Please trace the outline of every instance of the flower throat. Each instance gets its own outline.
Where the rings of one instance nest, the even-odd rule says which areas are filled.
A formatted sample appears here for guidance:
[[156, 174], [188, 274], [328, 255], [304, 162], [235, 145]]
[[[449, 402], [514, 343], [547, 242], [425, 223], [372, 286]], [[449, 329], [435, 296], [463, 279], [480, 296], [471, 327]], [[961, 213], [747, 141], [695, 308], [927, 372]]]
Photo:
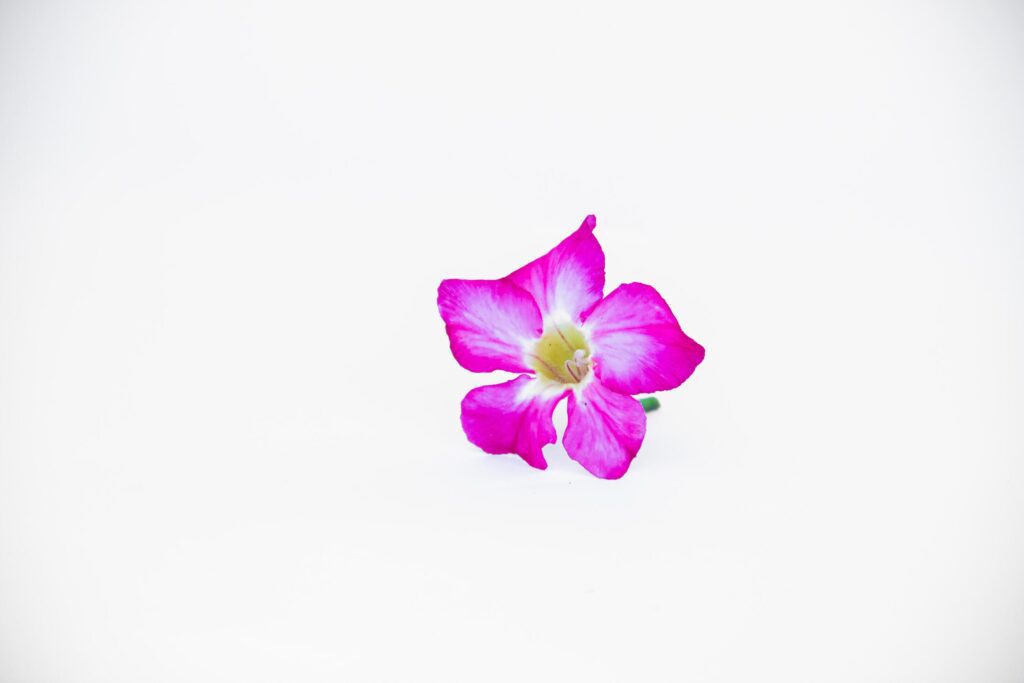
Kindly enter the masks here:
[[530, 365], [541, 377], [563, 384], [578, 384], [589, 374], [591, 366], [590, 350], [581, 331], [571, 324], [549, 323], [543, 334], [527, 357]]

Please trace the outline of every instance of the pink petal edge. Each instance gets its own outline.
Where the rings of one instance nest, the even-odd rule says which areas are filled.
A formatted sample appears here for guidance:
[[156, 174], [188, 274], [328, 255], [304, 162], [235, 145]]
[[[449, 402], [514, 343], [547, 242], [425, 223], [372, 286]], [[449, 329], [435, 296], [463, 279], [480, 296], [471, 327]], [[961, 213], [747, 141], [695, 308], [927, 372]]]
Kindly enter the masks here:
[[453, 355], [464, 368], [476, 372], [503, 370], [514, 372], [528, 372], [533, 371], [524, 363], [523, 352], [525, 344], [541, 336], [543, 325], [541, 314], [530, 294], [509, 282], [501, 280], [466, 280], [448, 279], [441, 282], [438, 291], [438, 307], [445, 324]]
[[562, 313], [574, 321], [580, 321], [582, 313], [598, 302], [602, 297], [605, 280], [605, 258], [602, 248], [593, 233], [596, 226], [596, 216], [588, 215], [579, 228], [546, 254], [508, 275], [505, 279], [528, 291], [534, 298], [544, 318]]
[[584, 326], [592, 342], [596, 377], [608, 388], [624, 394], [633, 394], [674, 389], [690, 377], [705, 355], [704, 348], [685, 334], [668, 305], [653, 287], [639, 283], [629, 283], [620, 286], [601, 301], [587, 316]]
[[640, 403], [631, 397], [611, 390], [595, 379], [578, 392], [570, 393], [568, 401], [568, 424], [563, 436], [563, 444], [570, 457], [595, 476], [606, 479], [618, 479], [625, 474], [642, 443], [646, 428], [646, 416]]
[[546, 469], [547, 463], [542, 453], [542, 446], [556, 442], [556, 433], [552, 419], [554, 409], [564, 396], [567, 391], [539, 393], [533, 390], [535, 379], [525, 374], [501, 384], [478, 387], [470, 391], [462, 401], [461, 421], [464, 431], [471, 442], [486, 452], [494, 454], [516, 453], [533, 468]]

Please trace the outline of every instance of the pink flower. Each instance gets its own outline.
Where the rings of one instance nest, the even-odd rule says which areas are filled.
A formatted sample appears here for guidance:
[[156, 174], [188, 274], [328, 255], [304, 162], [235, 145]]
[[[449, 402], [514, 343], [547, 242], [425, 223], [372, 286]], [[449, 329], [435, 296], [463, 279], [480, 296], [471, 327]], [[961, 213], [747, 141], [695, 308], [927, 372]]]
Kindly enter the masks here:
[[580, 228], [545, 255], [499, 280], [443, 280], [438, 289], [438, 306], [448, 334], [453, 355], [464, 368], [474, 372], [506, 371], [523, 374], [507, 382], [472, 389], [462, 401], [462, 426], [469, 440], [489, 454], [515, 453], [536, 469], [547, 468], [541, 449], [557, 440], [551, 416], [557, 404], [568, 396], [568, 424], [562, 439], [568, 455], [595, 476], [613, 480], [624, 475], [640, 447], [646, 430], [646, 415], [640, 403], [630, 395], [672, 389], [684, 382], [704, 358], [704, 348], [684, 334], [670, 308], [654, 288], [640, 283], [624, 284], [603, 298], [605, 256], [594, 234], [596, 218], [590, 214]]

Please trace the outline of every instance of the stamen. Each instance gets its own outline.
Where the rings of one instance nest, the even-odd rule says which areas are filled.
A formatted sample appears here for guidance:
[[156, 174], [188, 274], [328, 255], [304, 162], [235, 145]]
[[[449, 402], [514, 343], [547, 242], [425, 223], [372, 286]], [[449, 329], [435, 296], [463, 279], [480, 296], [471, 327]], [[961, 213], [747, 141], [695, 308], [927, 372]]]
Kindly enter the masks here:
[[573, 350], [573, 347], [568, 340], [557, 323], [552, 322], [552, 326], [553, 326], [560, 337], [565, 344], [567, 348], [571, 351]]
[[585, 380], [590, 371], [592, 364], [588, 357], [590, 352], [584, 335], [581, 330], [569, 323], [554, 323], [548, 320], [542, 336], [531, 350], [526, 350], [525, 357], [527, 365], [539, 373], [541, 377], [547, 380], [563, 384], [578, 384]]
[[553, 377], [564, 378], [562, 374], [551, 365], [542, 358], [536, 354], [530, 353], [529, 356], [537, 361], [543, 365], [550, 373]]
[[572, 360], [566, 360], [564, 364], [566, 369], [573, 378], [578, 384], [581, 378], [576, 373], [573, 369]]

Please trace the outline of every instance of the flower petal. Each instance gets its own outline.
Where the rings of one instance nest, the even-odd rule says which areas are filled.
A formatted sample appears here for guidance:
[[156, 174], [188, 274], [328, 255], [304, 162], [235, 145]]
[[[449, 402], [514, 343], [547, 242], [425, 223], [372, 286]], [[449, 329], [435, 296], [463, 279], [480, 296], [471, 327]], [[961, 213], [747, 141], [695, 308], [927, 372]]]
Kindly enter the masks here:
[[545, 255], [510, 274], [506, 279], [531, 293], [545, 318], [563, 316], [574, 322], [579, 321], [582, 312], [588, 309], [602, 298], [605, 279], [605, 256], [593, 232], [596, 225], [596, 217], [589, 214], [577, 230]]
[[624, 394], [632, 394], [673, 389], [685, 381], [704, 358], [704, 349], [683, 332], [668, 305], [654, 288], [639, 282], [621, 285], [598, 304], [588, 316], [584, 326], [592, 342], [596, 377], [609, 388]]
[[542, 454], [542, 446], [556, 442], [556, 433], [552, 420], [552, 411], [568, 390], [563, 389], [547, 390], [539, 381], [527, 375], [522, 376], [502, 384], [479, 387], [469, 392], [462, 402], [462, 426], [469, 440], [486, 452], [494, 454], [516, 453], [532, 466], [544, 470], [548, 466]]
[[640, 403], [632, 397], [618, 393], [602, 385], [601, 381], [593, 380], [581, 390], [570, 395], [568, 405], [568, 424], [563, 437], [563, 444], [570, 457], [596, 476], [607, 479], [617, 479], [624, 475], [642, 443], [646, 428], [646, 416]]
[[445, 323], [453, 355], [464, 368], [476, 372], [503, 370], [513, 372], [532, 371], [523, 358], [525, 344], [541, 336], [543, 325], [541, 315], [530, 294], [510, 283], [502, 280], [463, 280], [447, 279], [440, 284], [438, 292], [438, 308]]

